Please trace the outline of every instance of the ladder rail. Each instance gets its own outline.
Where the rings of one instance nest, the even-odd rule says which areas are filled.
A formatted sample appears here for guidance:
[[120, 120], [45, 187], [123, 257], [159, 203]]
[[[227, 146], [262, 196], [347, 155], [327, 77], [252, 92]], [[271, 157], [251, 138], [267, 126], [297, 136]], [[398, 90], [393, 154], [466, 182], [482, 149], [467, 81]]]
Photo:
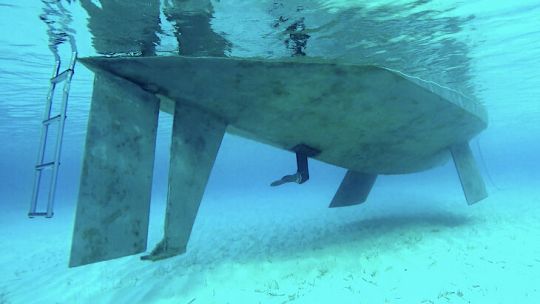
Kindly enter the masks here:
[[62, 95], [62, 99], [60, 113], [60, 118], [58, 126], [57, 136], [56, 141], [54, 152], [54, 164], [52, 170], [52, 179], [49, 188], [49, 194], [47, 202], [47, 217], [52, 217], [53, 211], [55, 194], [58, 175], [58, 171], [60, 163], [60, 159], [66, 118], [67, 118], [67, 102], [68, 102], [70, 86], [72, 77], [74, 73], [74, 67], [76, 62], [77, 56], [77, 51], [72, 52], [72, 56], [69, 67], [65, 72], [67, 72], [67, 75], [64, 84]]
[[[39, 164], [43, 164], [44, 160], [46, 143], [47, 145], [48, 129], [49, 125], [45, 125], [47, 126], [42, 126], [39, 144], [39, 149], [37, 158], [36, 163], [36, 168], [35, 172], [31, 203], [29, 213], [29, 217], [36, 213], [38, 199], [39, 193], [39, 188], [41, 183], [42, 171], [37, 168]], [[49, 87], [46, 99], [46, 103], [42, 121], [48, 120], [50, 116], [52, 108], [52, 103], [54, 96], [55, 88], [56, 84], [51, 84]], [[57, 76], [60, 70], [61, 62], [59, 57], [55, 52], [55, 63], [51, 77], [51, 79]]]

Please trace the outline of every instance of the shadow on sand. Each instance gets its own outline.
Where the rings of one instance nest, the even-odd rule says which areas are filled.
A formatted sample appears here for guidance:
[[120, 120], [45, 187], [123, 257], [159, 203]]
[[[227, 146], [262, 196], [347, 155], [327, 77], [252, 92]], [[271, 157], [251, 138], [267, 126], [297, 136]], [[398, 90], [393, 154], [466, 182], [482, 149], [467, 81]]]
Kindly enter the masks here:
[[238, 227], [226, 228], [220, 231], [221, 236], [218, 243], [205, 237], [199, 239], [188, 251], [183, 261], [189, 264], [194, 263], [217, 264], [229, 262], [236, 263], [245, 263], [276, 259], [291, 259], [310, 257], [317, 255], [331, 255], [336, 251], [351, 250], [358, 253], [375, 251], [382, 252], [390, 252], [404, 247], [413, 248], [418, 244], [429, 242], [434, 239], [443, 237], [448, 238], [448, 233], [456, 229], [474, 225], [477, 220], [473, 215], [461, 214], [440, 208], [433, 208], [420, 211], [415, 210], [363, 210], [359, 215], [358, 210], [348, 211], [340, 211], [324, 216], [310, 216], [289, 221], [274, 222], [270, 225], [256, 225], [256, 223], [248, 223], [248, 227]]

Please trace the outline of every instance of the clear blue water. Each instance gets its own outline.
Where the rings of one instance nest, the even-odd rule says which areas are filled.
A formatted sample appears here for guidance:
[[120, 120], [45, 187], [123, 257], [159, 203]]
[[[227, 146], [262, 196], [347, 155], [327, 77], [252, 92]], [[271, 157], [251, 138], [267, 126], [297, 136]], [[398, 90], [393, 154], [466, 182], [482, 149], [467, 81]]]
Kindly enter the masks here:
[[[357, 251], [359, 239], [369, 234], [341, 224], [364, 219], [364, 227], [376, 227], [370, 233], [388, 234], [392, 231], [406, 231], [425, 224], [447, 229], [456, 226], [464, 226], [463, 217], [490, 224], [489, 209], [508, 216], [503, 221], [526, 223], [514, 232], [517, 239], [535, 240], [519, 249], [524, 258], [540, 253], [540, 230], [528, 216], [535, 213], [540, 203], [540, 166], [537, 158], [540, 146], [540, 1], [330, 1], [222, 1], [214, 2], [212, 28], [230, 41], [225, 56], [274, 58], [289, 57], [292, 51], [284, 30], [295, 20], [302, 20], [309, 35], [305, 55], [334, 59], [347, 63], [376, 64], [439, 83], [476, 98], [488, 108], [491, 124], [472, 144], [492, 197], [479, 206], [466, 208], [455, 172], [450, 165], [414, 175], [383, 177], [378, 181], [369, 203], [342, 214], [325, 209], [345, 170], [316, 162], [312, 166], [312, 178], [306, 185], [276, 190], [267, 186], [269, 182], [291, 170], [295, 160], [289, 153], [233, 136], [226, 136], [205, 195], [199, 228], [202, 232], [194, 236], [193, 253], [177, 264], [188, 267], [198, 258], [211, 265], [252, 261], [256, 264], [270, 257], [293, 258], [309, 251], [308, 243], [323, 248], [333, 248], [337, 243]], [[26, 215], [29, 202], [42, 113], [53, 61], [44, 24], [39, 18], [43, 6], [40, 1], [0, 1], [0, 206], [9, 217], [1, 217], [0, 232], [5, 235], [21, 227], [33, 227]], [[69, 236], [68, 232], [57, 233], [58, 223], [65, 223], [62, 229], [70, 229], [77, 192], [93, 75], [83, 65], [78, 65], [72, 86], [57, 195], [57, 214], [50, 224], [43, 224], [43, 240]], [[130, 22], [125, 28], [115, 28], [119, 22], [108, 25], [122, 48], [110, 52], [137, 52], [136, 33], [145, 32], [147, 20], [140, 5], [132, 9], [114, 13]], [[512, 282], [494, 284], [482, 291], [484, 298], [504, 303], [518, 292], [523, 303], [537, 303], [540, 293], [530, 281], [520, 281], [511, 273]], [[154, 204], [158, 205], [166, 195], [166, 182], [170, 117], [162, 116], [160, 121], [153, 195]], [[87, 23], [88, 13], [76, 1], [66, 5], [72, 15], [71, 27], [75, 30], [80, 57], [97, 55]], [[171, 25], [161, 9], [158, 14], [162, 23], [154, 41], [159, 55], [170, 55], [179, 49]], [[0, 275], [0, 303], [22, 303], [20, 283], [11, 273]], [[53, 261], [70, 276], [66, 263], [70, 238], [57, 241], [50, 251], [66, 257]], [[24, 243], [24, 237], [35, 232], [20, 232], [5, 238], [4, 249]], [[233, 303], [278, 302], [276, 298], [262, 298], [255, 292], [251, 300], [228, 298]], [[540, 262], [522, 271], [524, 280], [540, 277]], [[224, 243], [236, 241], [230, 234], [247, 235], [261, 242], [240, 241], [230, 251]], [[215, 229], [223, 231], [223, 243], [215, 244], [206, 233]], [[502, 238], [499, 258], [503, 260], [512, 242]], [[509, 255], [507, 264], [516, 271], [521, 260]], [[505, 272], [498, 272], [487, 266], [478, 268], [490, 275], [504, 276]], [[288, 235], [283, 245], [267, 247], [281, 235]], [[434, 278], [443, 285], [455, 283], [438, 273]], [[416, 303], [410, 295], [389, 303]], [[437, 216], [414, 216], [426, 207]], [[452, 303], [434, 293], [432, 303]], [[45, 303], [56, 297], [61, 304], [74, 299], [51, 295]], [[146, 303], [166, 301], [158, 294], [150, 297]], [[467, 262], [481, 264], [480, 258], [473, 256]], [[277, 230], [256, 229], [257, 223]], [[381, 283], [380, 288], [390, 290], [394, 285]], [[219, 214], [228, 215], [232, 223], [225, 222]], [[132, 301], [144, 303], [143, 298], [134, 296]], [[336, 225], [335, 230], [323, 231], [329, 225]], [[354, 298], [344, 296], [343, 302], [350, 303]], [[281, 16], [288, 20], [274, 26]], [[113, 277], [99, 284], [113, 284]], [[185, 290], [189, 299], [198, 297]], [[482, 303], [478, 295], [471, 303]], [[153, 229], [159, 234], [159, 220]], [[321, 230], [322, 237], [318, 238], [314, 231]], [[506, 286], [507, 298], [500, 296]], [[13, 263], [5, 257], [4, 265]], [[342, 289], [339, 277], [335, 284]], [[82, 277], [85, 270], [76, 270]], [[142, 263], [135, 259], [129, 263]]]

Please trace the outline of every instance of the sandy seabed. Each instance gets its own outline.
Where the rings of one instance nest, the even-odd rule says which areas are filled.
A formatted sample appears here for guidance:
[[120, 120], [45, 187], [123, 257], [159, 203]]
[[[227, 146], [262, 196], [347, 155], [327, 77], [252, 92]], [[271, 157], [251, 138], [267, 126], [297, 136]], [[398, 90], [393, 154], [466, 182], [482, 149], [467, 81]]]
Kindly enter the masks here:
[[[540, 303], [540, 192], [526, 187], [493, 190], [488, 200], [469, 207], [456, 192], [419, 193], [378, 188], [367, 204], [350, 208], [326, 209], [326, 202], [313, 193], [301, 201], [283, 198], [247, 196], [234, 198], [211, 195], [204, 198], [186, 255], [158, 262], [143, 262], [136, 256], [75, 268], [67, 268], [73, 220], [73, 209], [60, 209], [53, 220], [25, 219], [25, 210], [12, 209], [0, 214], [1, 229], [0, 242], [4, 251], [0, 260], [0, 303], [422, 303]], [[149, 244], [149, 250], [160, 239], [163, 211], [162, 200], [155, 198], [152, 211]]]

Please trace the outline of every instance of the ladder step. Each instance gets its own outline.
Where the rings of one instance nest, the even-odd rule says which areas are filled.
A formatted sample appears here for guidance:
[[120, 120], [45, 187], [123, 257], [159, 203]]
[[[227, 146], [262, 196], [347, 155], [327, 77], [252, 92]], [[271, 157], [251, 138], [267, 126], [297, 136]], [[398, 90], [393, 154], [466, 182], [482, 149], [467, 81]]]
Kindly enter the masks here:
[[42, 170], [46, 168], [51, 167], [55, 165], [55, 162], [54, 161], [50, 161], [52, 162], [43, 163], [35, 166], [35, 169], [38, 170]]
[[52, 123], [60, 120], [61, 116], [61, 114], [59, 114], [55, 116], [45, 120], [42, 122], [44, 125], [48, 125]]
[[31, 218], [35, 217], [44, 216], [48, 218], [52, 218], [53, 216], [53, 214], [49, 215], [47, 212], [30, 212], [29, 211], [28, 216]]
[[56, 76], [52, 78], [51, 79], [51, 83], [53, 83], [55, 84], [65, 80], [70, 72], [74, 70], [71, 69], [67, 69]]

